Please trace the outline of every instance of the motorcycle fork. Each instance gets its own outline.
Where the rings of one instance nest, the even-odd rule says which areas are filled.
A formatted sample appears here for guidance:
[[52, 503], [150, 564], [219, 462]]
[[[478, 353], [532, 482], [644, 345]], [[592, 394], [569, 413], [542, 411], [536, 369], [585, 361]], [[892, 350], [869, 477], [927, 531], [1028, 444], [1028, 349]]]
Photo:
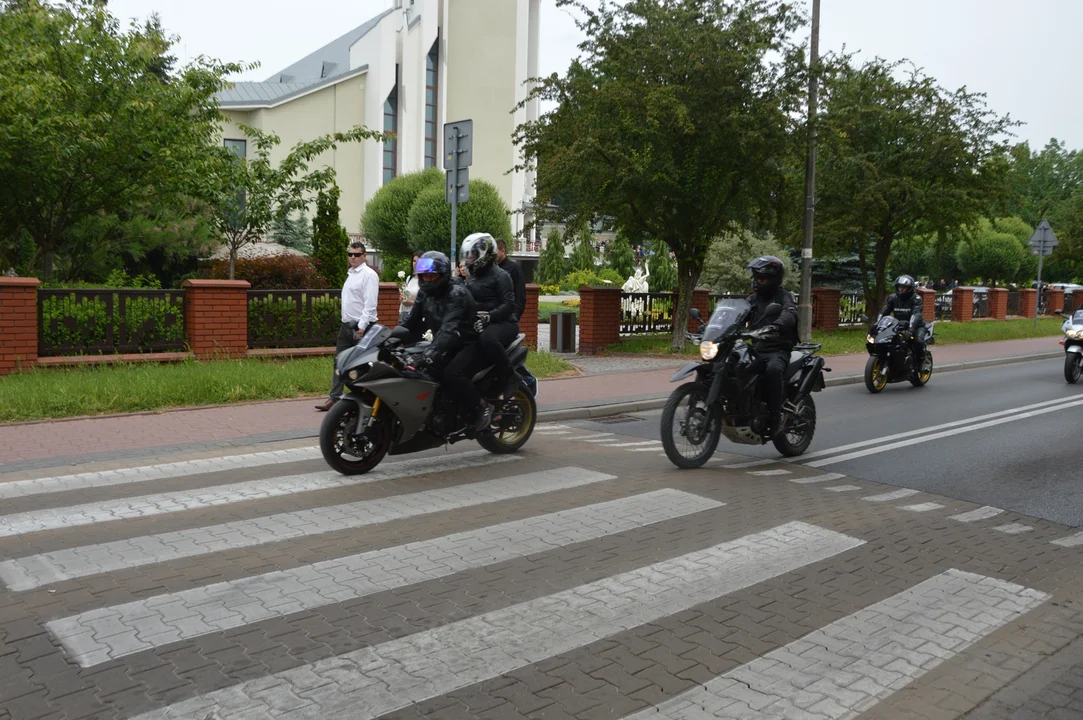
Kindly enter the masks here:
[[381, 405], [380, 397], [376, 397], [373, 402], [371, 414], [366, 418], [362, 418], [359, 412], [355, 425], [355, 429], [350, 433], [355, 437], [362, 435], [374, 421]]

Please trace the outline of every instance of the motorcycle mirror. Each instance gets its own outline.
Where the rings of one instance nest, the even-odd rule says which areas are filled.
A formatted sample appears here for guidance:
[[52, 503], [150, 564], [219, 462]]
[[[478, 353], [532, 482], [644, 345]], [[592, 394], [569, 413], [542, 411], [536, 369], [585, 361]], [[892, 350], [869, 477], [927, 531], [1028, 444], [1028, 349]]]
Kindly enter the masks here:
[[867, 315], [863, 314], [860, 317], [860, 321], [863, 323], [867, 323], [869, 322], [869, 318]]
[[1059, 309], [1055, 309], [1054, 312], [1054, 314], [1059, 315], [1063, 315], [1063, 310]]
[[410, 336], [410, 329], [400, 325], [392, 329], [390, 337], [398, 339], [401, 341], [406, 341]]
[[698, 308], [692, 307], [689, 312], [691, 316], [698, 321], [702, 322], [702, 318]]
[[772, 303], [765, 309], [764, 318], [770, 321], [777, 319], [781, 315], [782, 309], [781, 305], [777, 303]]

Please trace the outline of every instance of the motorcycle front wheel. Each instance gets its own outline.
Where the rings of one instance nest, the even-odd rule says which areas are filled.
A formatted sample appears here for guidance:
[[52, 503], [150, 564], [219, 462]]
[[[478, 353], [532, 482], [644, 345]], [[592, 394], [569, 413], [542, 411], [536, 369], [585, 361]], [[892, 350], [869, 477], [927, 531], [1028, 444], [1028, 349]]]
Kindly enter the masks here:
[[678, 387], [670, 396], [663, 410], [661, 418], [661, 437], [666, 455], [675, 466], [684, 469], [700, 467], [713, 456], [719, 442], [721, 430], [721, 419], [717, 405], [710, 407], [706, 405], [708, 389], [697, 383], [687, 383]]
[[804, 453], [812, 442], [816, 426], [816, 409], [812, 397], [808, 395], [802, 395], [794, 404], [795, 410], [788, 415], [785, 421], [785, 433], [772, 441], [775, 447], [783, 456], [790, 457], [798, 456]]
[[492, 453], [505, 454], [518, 451], [530, 438], [537, 420], [537, 412], [535, 398], [521, 382], [519, 388], [511, 399], [503, 402], [502, 406], [495, 411], [490, 429], [479, 434], [477, 440], [482, 447]]
[[1066, 382], [1070, 384], [1075, 384], [1080, 378], [1083, 367], [1083, 355], [1076, 353], [1068, 353], [1065, 360], [1064, 375]]
[[888, 382], [887, 369], [883, 367], [883, 362], [880, 357], [873, 355], [867, 360], [864, 376], [864, 380], [867, 388], [870, 393], [876, 394], [884, 390]]
[[340, 400], [334, 404], [324, 417], [319, 434], [321, 452], [325, 460], [331, 468], [344, 475], [355, 475], [367, 473], [378, 465], [389, 450], [391, 434], [389, 426], [390, 418], [386, 411], [377, 415], [364, 434], [354, 439], [350, 432], [356, 425], [359, 414], [359, 404], [348, 400]]

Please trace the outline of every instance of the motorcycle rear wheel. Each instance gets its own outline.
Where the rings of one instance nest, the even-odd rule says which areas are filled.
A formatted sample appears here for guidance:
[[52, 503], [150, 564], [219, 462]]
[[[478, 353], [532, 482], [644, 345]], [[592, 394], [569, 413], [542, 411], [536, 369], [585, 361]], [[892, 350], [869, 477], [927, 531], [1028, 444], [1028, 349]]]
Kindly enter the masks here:
[[[663, 410], [661, 418], [661, 437], [666, 455], [674, 465], [685, 470], [700, 467], [713, 456], [720, 439], [721, 429], [721, 420], [717, 405], [707, 408], [706, 403], [708, 390], [697, 383], [687, 383], [678, 387], [670, 396]], [[690, 453], [682, 452], [678, 445], [678, 438], [688, 440], [692, 448]], [[681, 419], [678, 409], [687, 398], [688, 408]]]
[[354, 401], [340, 400], [334, 404], [325, 416], [321, 425], [319, 438], [321, 451], [325, 460], [331, 468], [344, 475], [355, 475], [367, 473], [378, 465], [387, 453], [391, 445], [390, 420], [386, 411], [377, 415], [362, 436], [356, 442], [349, 436], [349, 429], [355, 426], [359, 413], [359, 407]]
[[933, 359], [930, 351], [926, 348], [924, 351], [924, 356], [927, 361], [928, 371], [922, 371], [920, 368], [916, 369], [910, 379], [911, 384], [916, 387], [922, 387], [931, 379], [933, 372]]
[[881, 359], [877, 356], [873, 355], [867, 360], [864, 376], [864, 381], [869, 392], [875, 394], [882, 392], [888, 383], [887, 371], [883, 368]]
[[494, 426], [498, 421], [495, 416], [501, 413], [516, 413], [518, 417], [514, 427], [507, 429], [497, 428], [484, 431], [477, 436], [478, 443], [485, 449], [496, 454], [506, 454], [516, 452], [529, 440], [537, 421], [537, 410], [535, 400], [524, 384], [520, 383], [519, 389], [511, 399], [503, 402], [503, 409], [494, 412]]
[[787, 457], [794, 457], [803, 454], [812, 442], [816, 426], [816, 408], [812, 397], [808, 395], [802, 395], [795, 403], [796, 410], [788, 415], [785, 422], [786, 432], [772, 441], [778, 452]]
[[1064, 369], [1064, 374], [1066, 382], [1070, 384], [1075, 384], [1083, 373], [1083, 355], [1076, 353], [1067, 353]]

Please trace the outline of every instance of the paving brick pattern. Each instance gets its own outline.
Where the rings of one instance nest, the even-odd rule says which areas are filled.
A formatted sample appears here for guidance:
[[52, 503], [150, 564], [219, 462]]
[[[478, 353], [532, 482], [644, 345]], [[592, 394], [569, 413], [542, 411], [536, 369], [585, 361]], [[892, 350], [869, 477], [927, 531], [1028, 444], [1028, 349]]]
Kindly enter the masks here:
[[[699, 471], [678, 471], [653, 447], [618, 432], [595, 442], [531, 443], [514, 459], [481, 466], [481, 454], [436, 455], [402, 473], [389, 461], [380, 480], [328, 488], [299, 484], [291, 493], [282, 479], [322, 472], [318, 462], [284, 454], [282, 462], [162, 456], [174, 469], [101, 469], [102, 475], [52, 481], [47, 470], [0, 477], [0, 497], [9, 492], [0, 523], [19, 513], [84, 508], [91, 521], [0, 538], [0, 696], [0, 719], [125, 718], [518, 718], [685, 717], [688, 708], [713, 707], [721, 717], [906, 719], [1080, 717], [1081, 558], [1076, 529], [926, 493], [895, 494], [894, 488], [796, 466], [752, 465], [725, 454]], [[220, 505], [165, 509], [155, 516], [108, 520], [100, 509], [168, 493], [221, 494], [223, 486], [276, 481], [284, 494], [230, 498]], [[548, 426], [542, 432], [577, 438], [574, 427]], [[1023, 533], [997, 531], [1006, 525], [1027, 527]], [[8, 477], [30, 483], [3, 489]]]

